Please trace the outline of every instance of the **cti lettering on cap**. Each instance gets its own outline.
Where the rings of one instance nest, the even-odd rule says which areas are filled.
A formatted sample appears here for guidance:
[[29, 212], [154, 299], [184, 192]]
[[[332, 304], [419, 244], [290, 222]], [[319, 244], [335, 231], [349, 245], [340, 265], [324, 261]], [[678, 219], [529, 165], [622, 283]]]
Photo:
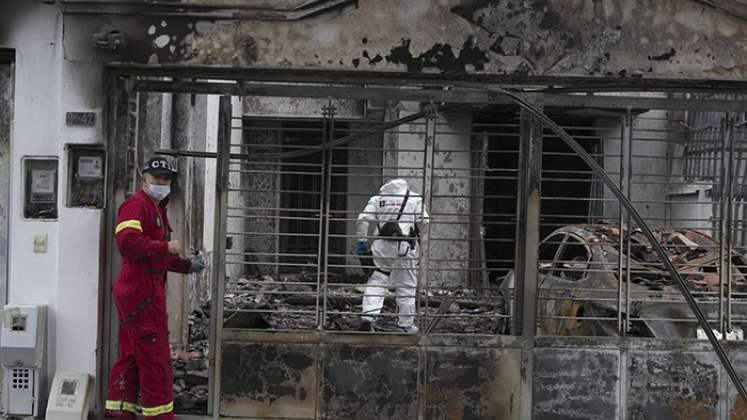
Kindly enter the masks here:
[[168, 160], [161, 158], [153, 158], [148, 160], [144, 166], [142, 172], [145, 173], [150, 173], [156, 175], [175, 175], [176, 171], [172, 167], [172, 166]]
[[167, 161], [163, 160], [156, 160], [151, 163], [151, 168], [156, 169], [160, 168], [167, 169], [171, 169], [170, 166]]

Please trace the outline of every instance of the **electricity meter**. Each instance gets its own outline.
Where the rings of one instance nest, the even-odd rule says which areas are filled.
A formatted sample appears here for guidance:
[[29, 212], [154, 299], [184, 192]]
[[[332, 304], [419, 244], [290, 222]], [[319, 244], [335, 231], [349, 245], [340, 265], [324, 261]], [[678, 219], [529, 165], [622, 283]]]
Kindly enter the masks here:
[[58, 163], [57, 158], [36, 158], [28, 157], [23, 159], [24, 175], [24, 208], [23, 213], [25, 219], [39, 219], [54, 220], [58, 218], [58, 209], [57, 205], [58, 189]]
[[105, 201], [106, 155], [103, 147], [92, 145], [67, 145], [69, 162], [68, 163], [68, 184], [67, 203], [68, 207], [80, 207], [103, 208]]

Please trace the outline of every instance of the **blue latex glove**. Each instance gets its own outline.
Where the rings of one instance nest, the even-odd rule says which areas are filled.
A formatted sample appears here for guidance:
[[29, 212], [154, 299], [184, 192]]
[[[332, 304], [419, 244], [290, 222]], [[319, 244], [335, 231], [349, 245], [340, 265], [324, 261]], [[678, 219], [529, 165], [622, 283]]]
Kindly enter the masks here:
[[361, 256], [366, 255], [369, 253], [369, 249], [368, 242], [367, 240], [360, 240], [357, 242], [356, 249], [356, 253]]
[[205, 268], [207, 267], [207, 260], [201, 255], [199, 255], [192, 259], [192, 268], [190, 269], [190, 273], [195, 273], [200, 272]]

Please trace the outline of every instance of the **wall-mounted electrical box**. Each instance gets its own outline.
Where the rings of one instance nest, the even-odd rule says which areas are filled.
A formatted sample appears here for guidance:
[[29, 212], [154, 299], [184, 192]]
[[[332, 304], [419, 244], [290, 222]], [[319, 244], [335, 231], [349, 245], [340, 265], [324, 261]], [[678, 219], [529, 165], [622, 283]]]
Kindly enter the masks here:
[[86, 420], [88, 416], [90, 395], [92, 386], [92, 382], [89, 375], [85, 373], [57, 372], [54, 378], [51, 389], [46, 414], [46, 419], [63, 420]]
[[2, 328], [0, 340], [0, 351], [4, 373], [3, 405], [7, 415], [30, 415], [35, 417], [39, 416], [44, 404], [44, 393], [45, 363], [46, 307], [41, 305], [25, 305], [9, 304], [4, 307], [2, 315]]
[[58, 218], [58, 162], [57, 158], [45, 158], [27, 157], [22, 160], [24, 171], [24, 208], [23, 217], [27, 219], [39, 219], [54, 220]]
[[103, 147], [88, 145], [67, 145], [68, 159], [67, 206], [72, 207], [80, 207], [103, 208], [105, 202], [106, 168], [106, 153]]

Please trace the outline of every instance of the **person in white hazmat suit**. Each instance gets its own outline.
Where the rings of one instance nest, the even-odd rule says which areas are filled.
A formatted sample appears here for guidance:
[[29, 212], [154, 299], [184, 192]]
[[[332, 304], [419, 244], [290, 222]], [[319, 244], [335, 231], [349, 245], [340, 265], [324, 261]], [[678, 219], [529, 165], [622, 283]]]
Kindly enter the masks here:
[[405, 333], [417, 333], [418, 329], [415, 324], [417, 277], [416, 273], [418, 253], [417, 247], [418, 232], [428, 221], [428, 216], [421, 196], [409, 190], [407, 181], [403, 179], [394, 179], [381, 186], [379, 194], [370, 198], [364, 210], [357, 218], [357, 234], [359, 239], [356, 248], [357, 254], [362, 256], [369, 255], [368, 242], [369, 227], [374, 226], [373, 236], [376, 237], [371, 246], [375, 268], [368, 281], [362, 304], [363, 318], [360, 331], [375, 331], [376, 317], [380, 314], [388, 288], [395, 288], [398, 311], [398, 327]]

